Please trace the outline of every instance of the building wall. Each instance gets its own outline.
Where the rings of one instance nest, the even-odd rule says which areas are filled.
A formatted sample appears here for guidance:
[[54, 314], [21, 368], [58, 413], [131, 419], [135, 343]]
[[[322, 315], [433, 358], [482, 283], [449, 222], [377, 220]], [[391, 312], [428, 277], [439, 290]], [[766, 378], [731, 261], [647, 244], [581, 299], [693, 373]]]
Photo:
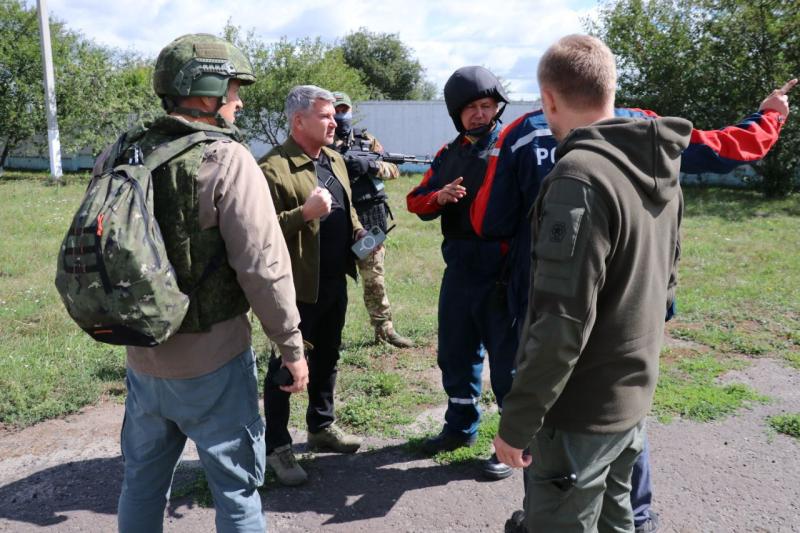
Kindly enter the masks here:
[[[36, 155], [38, 156], [9, 156], [6, 161], [5, 168], [23, 170], [44, 170], [49, 171], [49, 158]], [[94, 164], [94, 158], [90, 155], [82, 155], [73, 156], [65, 156], [61, 158], [63, 171], [72, 172], [81, 170], [92, 169]]]
[[[378, 101], [356, 102], [354, 113], [354, 126], [364, 128], [378, 138], [386, 151], [420, 156], [433, 155], [446, 143], [453, 139], [457, 133], [443, 100], [429, 101]], [[507, 124], [522, 115], [538, 107], [538, 102], [513, 102], [508, 104], [502, 116], [502, 121]], [[269, 145], [254, 141], [250, 146], [257, 159], [269, 150]]]
[[[456, 136], [456, 129], [448, 114], [443, 100], [425, 101], [368, 101], [355, 103], [354, 122], [356, 127], [365, 128], [378, 138], [386, 151], [417, 156], [434, 156], [439, 149]], [[745, 166], [727, 175], [705, 174], [697, 176], [682, 175], [682, 183], [721, 184], [731, 186], [744, 186], [748, 178], [752, 180], [755, 173], [750, 166]], [[27, 150], [19, 150], [8, 158], [6, 168], [49, 170], [48, 157], [32, 154]], [[502, 117], [503, 124], [508, 124], [520, 116], [541, 106], [538, 102], [512, 102], [507, 105]], [[70, 171], [93, 168], [92, 156], [83, 153], [69, 157], [62, 157], [63, 170]], [[255, 141], [249, 144], [251, 150], [257, 159], [267, 153], [271, 147], [267, 144]], [[424, 165], [404, 164], [400, 169], [407, 172], [422, 172], [428, 167]]]
[[[386, 150], [390, 152], [397, 152], [415, 155], [434, 155], [445, 144], [452, 140], [458, 134], [454, 124], [448, 113], [443, 100], [434, 101], [379, 101], [363, 102], [356, 105], [355, 119], [358, 127], [364, 127], [379, 139]], [[539, 107], [537, 102], [512, 102], [507, 105], [501, 119], [507, 125], [520, 116]]]

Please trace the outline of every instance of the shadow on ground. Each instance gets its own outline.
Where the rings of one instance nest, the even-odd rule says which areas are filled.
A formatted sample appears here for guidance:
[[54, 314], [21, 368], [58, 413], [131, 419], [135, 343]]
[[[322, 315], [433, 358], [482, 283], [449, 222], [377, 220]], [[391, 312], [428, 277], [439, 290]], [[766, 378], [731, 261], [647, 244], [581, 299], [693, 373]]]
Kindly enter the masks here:
[[437, 486], [444, 486], [451, 482], [468, 479], [475, 480], [479, 470], [474, 464], [458, 465], [439, 465], [410, 454], [404, 445], [394, 445], [349, 456], [330, 454], [317, 456], [306, 464], [310, 480], [307, 485], [291, 488], [285, 488], [272, 481], [262, 492], [264, 508], [271, 513], [297, 513], [310, 512], [329, 517], [323, 524], [339, 524], [386, 516], [405, 493]]
[[[386, 516], [406, 492], [444, 485], [454, 481], [476, 478], [477, 468], [473, 465], [442, 466], [410, 454], [405, 445], [393, 445], [352, 455], [321, 454], [303, 462], [311, 479], [308, 484], [298, 487], [283, 487], [271, 480], [262, 490], [264, 510], [271, 513], [313, 513], [329, 517], [324, 524], [341, 524]], [[121, 485], [123, 466], [121, 457], [116, 457], [73, 462], [46, 469], [0, 487], [0, 518], [41, 526], [51, 526], [67, 521], [69, 511], [79, 511], [115, 515]], [[170, 501], [167, 515], [178, 521], [197, 504], [190, 496]], [[188, 461], [176, 475], [174, 490], [196, 479], [199, 461]]]
[[97, 513], [116, 514], [118, 497], [122, 478], [122, 457], [114, 457], [68, 463], [43, 470], [22, 479], [0, 487], [0, 517], [41, 526], [47, 526], [65, 522], [69, 518], [61, 514], [68, 511], [85, 510]]

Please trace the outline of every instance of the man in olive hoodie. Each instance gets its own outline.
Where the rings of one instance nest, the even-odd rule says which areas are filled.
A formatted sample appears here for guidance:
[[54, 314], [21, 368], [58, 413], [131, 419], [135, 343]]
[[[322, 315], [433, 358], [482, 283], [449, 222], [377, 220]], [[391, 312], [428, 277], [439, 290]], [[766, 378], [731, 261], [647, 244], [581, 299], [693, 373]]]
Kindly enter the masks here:
[[502, 463], [527, 469], [526, 524], [528, 531], [635, 531], [629, 497], [631, 469], [643, 446], [645, 414], [649, 411], [658, 375], [658, 358], [663, 338], [664, 316], [673, 298], [679, 252], [679, 228], [683, 202], [678, 177], [681, 151], [689, 144], [691, 124], [683, 119], [663, 118], [650, 121], [614, 117], [615, 71], [613, 54], [602, 42], [591, 36], [570, 35], [553, 44], [540, 60], [538, 74], [544, 112], [559, 144], [555, 169], [544, 180], [532, 214], [533, 272], [530, 285], [529, 306], [517, 359], [517, 370], [512, 388], [506, 397], [495, 448]]

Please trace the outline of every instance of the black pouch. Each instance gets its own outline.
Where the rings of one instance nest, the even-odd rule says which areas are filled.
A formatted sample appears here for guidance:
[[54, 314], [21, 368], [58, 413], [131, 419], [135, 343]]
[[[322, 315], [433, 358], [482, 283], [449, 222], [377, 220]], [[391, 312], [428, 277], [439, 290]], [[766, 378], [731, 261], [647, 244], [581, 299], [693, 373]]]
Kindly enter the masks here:
[[270, 382], [277, 386], [288, 386], [293, 384], [294, 380], [292, 375], [288, 368], [282, 365], [277, 371], [272, 373], [270, 377]]

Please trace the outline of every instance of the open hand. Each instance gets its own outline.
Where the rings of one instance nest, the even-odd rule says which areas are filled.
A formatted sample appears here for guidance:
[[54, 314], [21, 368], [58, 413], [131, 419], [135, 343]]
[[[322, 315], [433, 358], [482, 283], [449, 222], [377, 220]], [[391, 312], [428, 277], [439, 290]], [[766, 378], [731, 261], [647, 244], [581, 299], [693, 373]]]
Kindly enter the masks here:
[[460, 184], [463, 182], [463, 177], [459, 177], [454, 180], [443, 187], [438, 192], [436, 198], [438, 204], [443, 206], [448, 203], [456, 203], [467, 194], [466, 188]]

